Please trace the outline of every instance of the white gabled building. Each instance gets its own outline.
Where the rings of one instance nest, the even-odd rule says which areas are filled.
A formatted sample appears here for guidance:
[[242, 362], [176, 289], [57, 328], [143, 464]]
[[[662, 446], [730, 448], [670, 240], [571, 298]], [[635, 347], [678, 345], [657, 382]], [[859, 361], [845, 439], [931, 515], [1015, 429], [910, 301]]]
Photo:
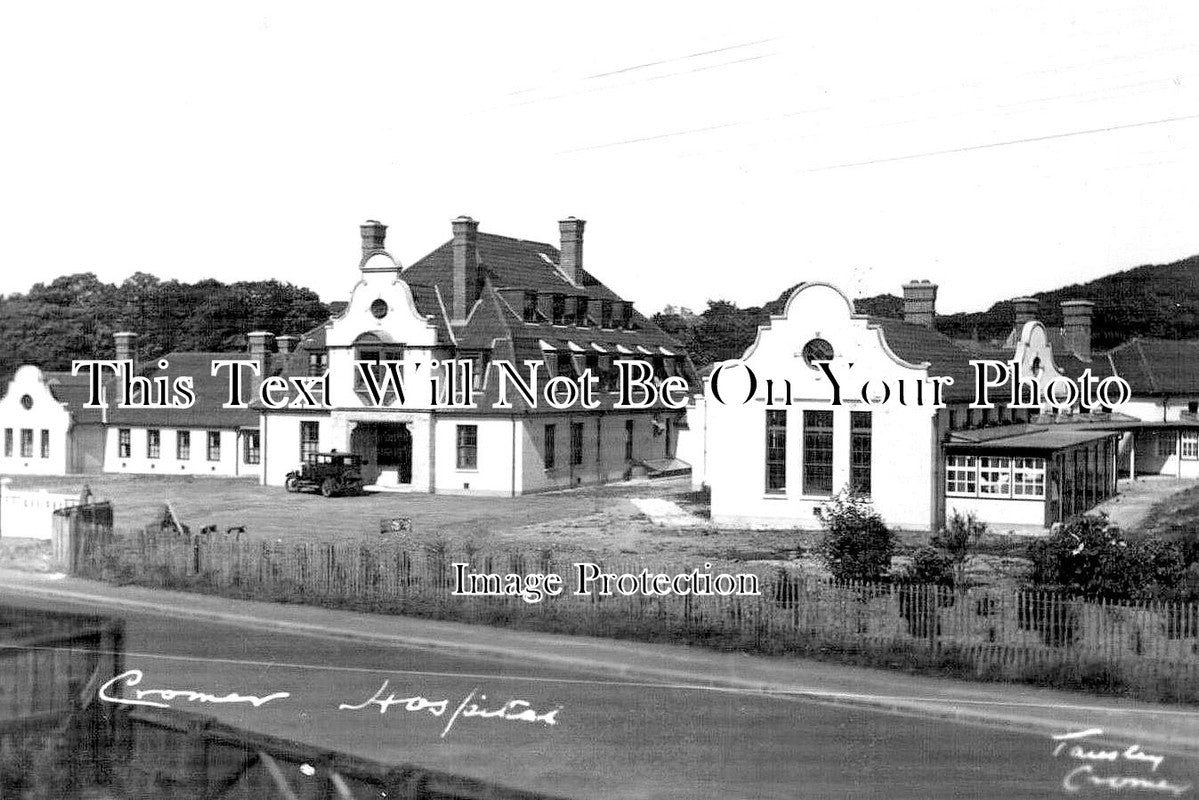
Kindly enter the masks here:
[[[690, 366], [674, 341], [583, 268], [583, 221], [571, 218], [560, 222], [561, 247], [478, 232], [477, 222], [462, 216], [452, 222], [453, 238], [408, 268], [401, 267], [384, 249], [386, 226], [372, 220], [361, 226], [362, 252], [350, 297], [326, 324], [306, 334], [284, 366], [286, 376], [316, 376], [328, 369], [328, 408], [289, 408], [265, 411], [262, 416], [263, 482], [282, 486], [287, 474], [317, 452], [348, 451], [364, 458], [364, 479], [376, 488], [397, 491], [507, 496], [605, 482], [674, 466], [677, 423], [683, 412], [660, 405], [640, 411], [614, 410], [615, 361], [639, 358], [652, 364], [657, 380], [673, 375], [690, 375]], [[354, 362], [376, 359], [409, 363], [469, 359], [475, 366], [476, 409], [435, 407], [427, 393], [429, 375], [406, 374], [407, 398], [374, 403]], [[599, 409], [531, 407], [515, 396], [512, 409], [496, 408], [498, 382], [493, 364], [504, 359], [523, 371], [528, 360], [542, 364], [541, 376], [578, 376], [588, 369], [602, 380]]]
[[[1117, 436], [1109, 431], [1030, 425], [1033, 412], [999, 406], [993, 409], [969, 408], [974, 396], [972, 359], [1017, 360], [1025, 374], [1045, 383], [1060, 375], [1075, 378], [1082, 363], [1072, 355], [1053, 353], [1053, 333], [1033, 319], [1019, 319], [1007, 344], [988, 354], [973, 351], [934, 330], [936, 286], [923, 281], [905, 285], [905, 320], [877, 318], [855, 313], [852, 302], [831, 284], [816, 282], [798, 285], [738, 361], [721, 364], [704, 380], [704, 396], [688, 429], [687, 453], [702, 453], [701, 471], [711, 491], [712, 518], [716, 523], [814, 529], [820, 526], [818, 511], [837, 492], [847, 487], [869, 498], [887, 523], [897, 528], [927, 530], [938, 528], [949, 513], [973, 511], [988, 523], [1043, 526], [1086, 509], [1115, 492]], [[943, 386], [944, 407], [935, 408], [932, 379], [951, 376], [954, 384]], [[834, 386], [819, 362], [826, 362], [841, 390], [841, 405], [833, 405]], [[758, 382], [751, 392], [747, 377], [751, 369]]]
[[44, 372], [34, 365], [24, 365], [17, 370], [0, 402], [0, 425], [3, 429], [3, 449], [0, 453], [0, 474], [26, 474], [59, 475], [99, 469], [102, 462], [102, 416], [99, 409], [91, 410], [82, 407], [86, 384], [83, 379], [61, 372]]

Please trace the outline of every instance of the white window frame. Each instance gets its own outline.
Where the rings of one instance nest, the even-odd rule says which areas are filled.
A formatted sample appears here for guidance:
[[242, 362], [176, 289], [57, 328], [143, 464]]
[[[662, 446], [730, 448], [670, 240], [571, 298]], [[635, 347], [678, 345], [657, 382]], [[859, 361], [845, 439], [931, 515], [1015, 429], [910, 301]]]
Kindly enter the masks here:
[[1012, 458], [1012, 472], [1011, 483], [1013, 499], [1041, 499], [1045, 498], [1046, 474], [1046, 467], [1045, 460], [1041, 458], [1026, 457]]
[[1181, 433], [1181, 439], [1179, 451], [1180, 457], [1185, 460], [1199, 460], [1199, 431], [1183, 430]]
[[[974, 456], [964, 455], [948, 455], [946, 459], [946, 496], [971, 497], [976, 497], [978, 481], [977, 468], [977, 460]], [[950, 487], [959, 486], [963, 483], [972, 488], [964, 489]]]
[[977, 458], [978, 468], [978, 478], [977, 488], [979, 498], [1010, 498], [1012, 494], [1012, 459], [1008, 457], [990, 456], [981, 456]]

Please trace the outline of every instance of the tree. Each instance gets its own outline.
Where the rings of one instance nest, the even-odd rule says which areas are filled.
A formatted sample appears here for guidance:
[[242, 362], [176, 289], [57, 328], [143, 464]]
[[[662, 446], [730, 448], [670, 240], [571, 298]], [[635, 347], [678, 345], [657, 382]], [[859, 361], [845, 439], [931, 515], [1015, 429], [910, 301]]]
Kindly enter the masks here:
[[844, 489], [821, 507], [819, 517], [827, 532], [819, 546], [819, 553], [826, 567], [837, 581], [879, 581], [888, 577], [895, 543], [895, 536], [868, 500]]

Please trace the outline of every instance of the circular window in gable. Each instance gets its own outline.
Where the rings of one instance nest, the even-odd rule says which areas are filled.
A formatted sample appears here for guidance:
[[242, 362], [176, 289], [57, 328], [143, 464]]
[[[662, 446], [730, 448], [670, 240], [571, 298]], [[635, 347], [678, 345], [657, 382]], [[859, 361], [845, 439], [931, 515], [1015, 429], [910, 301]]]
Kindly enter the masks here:
[[370, 307], [370, 311], [373, 316], [378, 319], [384, 318], [387, 314], [389, 310], [388, 304], [381, 298], [375, 300]]
[[33, 402], [33, 398], [28, 394], [26, 394], [21, 397], [20, 402], [24, 409], [28, 410], [32, 408]]
[[806, 343], [802, 350], [802, 357], [805, 363], [809, 368], [817, 369], [817, 363], [832, 361], [834, 357], [834, 351], [832, 345], [826, 340], [819, 338], [814, 338]]

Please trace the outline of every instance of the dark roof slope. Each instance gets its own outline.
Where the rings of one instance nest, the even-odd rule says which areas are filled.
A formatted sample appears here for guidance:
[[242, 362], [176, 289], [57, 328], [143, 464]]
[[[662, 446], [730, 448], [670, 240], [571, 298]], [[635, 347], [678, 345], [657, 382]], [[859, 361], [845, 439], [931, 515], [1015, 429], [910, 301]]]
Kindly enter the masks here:
[[[115, 425], [202, 428], [258, 427], [260, 412], [250, 409], [226, 409], [222, 407], [227, 399], [228, 370], [222, 370], [218, 377], [211, 374], [211, 364], [214, 359], [247, 359], [246, 353], [172, 352], [152, 361], [139, 370], [139, 374], [152, 379], [166, 376], [169, 382], [180, 376], [192, 376], [196, 402], [189, 408], [117, 408], [115, 404], [119, 397], [119, 391], [111, 384], [107, 390], [113, 407], [109, 413], [109, 423]], [[158, 365], [163, 359], [169, 363], [167, 369], [160, 369]], [[244, 400], [250, 400], [249, 391], [252, 387], [246, 386]]]
[[944, 396], [946, 400], [974, 400], [974, 371], [969, 361], [982, 357], [970, 352], [946, 336], [926, 327], [894, 319], [871, 317], [871, 324], [882, 329], [887, 344], [898, 357], [912, 364], [929, 363], [929, 376], [948, 376], [954, 379], [953, 385], [945, 388]]
[[1107, 352], [1106, 358], [1115, 374], [1127, 381], [1135, 394], [1164, 395], [1199, 395], [1199, 340], [1173, 340], [1136, 338]]
[[95, 424], [103, 422], [102, 408], [89, 408], [85, 405], [90, 395], [89, 378], [86, 372], [73, 376], [70, 371], [51, 371], [43, 373], [46, 384], [56, 400], [66, 404], [76, 424]]
[[[558, 292], [586, 296], [590, 298], [620, 300], [619, 296], [586, 271], [581, 269], [579, 286], [570, 283], [558, 268], [560, 261], [560, 251], [550, 244], [517, 239], [488, 233], [478, 232], [477, 237], [478, 261], [496, 289], [529, 289], [541, 292]], [[447, 302], [452, 288], [453, 248], [452, 240], [446, 242], [402, 271], [401, 277], [411, 285], [438, 286]]]

